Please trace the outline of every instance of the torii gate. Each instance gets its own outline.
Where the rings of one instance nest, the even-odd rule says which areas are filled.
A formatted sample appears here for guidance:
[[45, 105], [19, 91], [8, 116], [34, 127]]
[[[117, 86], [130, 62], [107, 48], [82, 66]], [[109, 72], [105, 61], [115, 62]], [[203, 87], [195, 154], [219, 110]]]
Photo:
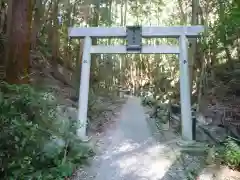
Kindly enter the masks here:
[[[181, 114], [182, 136], [183, 140], [191, 141], [194, 140], [194, 132], [191, 112], [190, 89], [188, 63], [188, 53], [187, 38], [196, 38], [200, 36], [200, 33], [204, 31], [204, 26], [184, 26], [162, 27], [150, 27], [130, 26], [128, 27], [86, 27], [82, 28], [76, 27], [69, 28], [69, 38], [84, 38], [83, 57], [81, 74], [80, 91], [79, 100], [78, 119], [81, 123], [81, 127], [78, 131], [79, 136], [84, 139], [86, 138], [87, 112], [88, 108], [88, 102], [89, 84], [90, 76], [91, 54], [103, 53], [120, 54], [139, 53], [146, 54], [178, 54], [180, 61], [180, 86], [181, 108]], [[142, 45], [142, 38], [176, 38], [180, 41], [178, 46], [162, 45]], [[110, 38], [112, 37], [125, 38], [128, 42], [126, 46], [122, 45], [107, 46], [103, 45], [92, 45], [92, 38]]]

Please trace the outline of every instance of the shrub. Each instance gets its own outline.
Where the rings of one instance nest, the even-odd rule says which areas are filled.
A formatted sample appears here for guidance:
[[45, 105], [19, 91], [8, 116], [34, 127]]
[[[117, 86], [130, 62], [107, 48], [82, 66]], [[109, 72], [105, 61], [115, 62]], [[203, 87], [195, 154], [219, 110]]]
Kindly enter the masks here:
[[169, 121], [170, 117], [170, 113], [168, 108], [168, 104], [161, 104], [156, 102], [154, 105], [153, 110], [153, 111], [150, 117], [153, 118], [155, 118], [157, 124], [158, 123], [162, 123], [166, 124]]
[[152, 107], [153, 106], [155, 102], [154, 98], [150, 96], [145, 96], [147, 97], [143, 97], [141, 102], [143, 106], [148, 106]]
[[233, 140], [229, 138], [229, 140], [228, 138], [225, 144], [225, 147], [223, 155], [224, 159], [226, 164], [231, 167], [234, 168], [240, 169], [240, 148], [239, 144], [238, 144]]
[[50, 101], [39, 92], [27, 85], [9, 85], [5, 83], [1, 85], [0, 112], [0, 168], [0, 179], [13, 180], [17, 179], [20, 180], [30, 179], [45, 180], [60, 180], [71, 175], [75, 168], [86, 161], [87, 157], [92, 154], [91, 149], [77, 138], [76, 133], [77, 124], [72, 122], [65, 130], [63, 130], [64, 122], [58, 120], [56, 114], [57, 105], [55, 101]]

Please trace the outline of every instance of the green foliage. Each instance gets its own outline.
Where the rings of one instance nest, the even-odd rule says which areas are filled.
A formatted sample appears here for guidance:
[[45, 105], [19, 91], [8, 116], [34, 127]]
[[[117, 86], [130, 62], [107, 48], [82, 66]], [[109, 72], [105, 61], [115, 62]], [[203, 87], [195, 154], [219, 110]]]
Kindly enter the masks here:
[[0, 103], [0, 124], [1, 128], [0, 133], [0, 167], [1, 165], [0, 179], [16, 179], [23, 180], [27, 179], [50, 180], [59, 180], [71, 175], [76, 167], [85, 162], [88, 156], [92, 154], [91, 149], [85, 144], [75, 137], [77, 125], [73, 123], [64, 130], [63, 131], [64, 122], [57, 119], [56, 103], [52, 101], [51, 102], [44, 96], [27, 85], [20, 85], [22, 86], [3, 84], [1, 87], [2, 97]]
[[240, 147], [235, 141], [231, 139], [227, 139], [225, 146], [225, 149], [223, 155], [225, 163], [229, 165], [230, 167], [239, 169], [240, 167]]
[[151, 118], [154, 118], [156, 125], [159, 129], [162, 124], [166, 124], [169, 121], [170, 117], [170, 113], [168, 108], [168, 104], [163, 104], [159, 102], [160, 101], [154, 99], [154, 98], [150, 96], [145, 96], [147, 97], [142, 98], [142, 105], [144, 106], [148, 106], [152, 108], [152, 111], [150, 115]]
[[147, 97], [143, 97], [142, 100], [142, 105], [144, 106], [148, 106], [152, 107], [154, 105], [155, 101], [155, 99], [154, 98], [150, 96], [145, 96]]
[[168, 104], [164, 104], [156, 103], [154, 106], [153, 111], [151, 115], [151, 118], [155, 118], [156, 122], [156, 123], [165, 124], [169, 121], [170, 117], [169, 109], [168, 108]]

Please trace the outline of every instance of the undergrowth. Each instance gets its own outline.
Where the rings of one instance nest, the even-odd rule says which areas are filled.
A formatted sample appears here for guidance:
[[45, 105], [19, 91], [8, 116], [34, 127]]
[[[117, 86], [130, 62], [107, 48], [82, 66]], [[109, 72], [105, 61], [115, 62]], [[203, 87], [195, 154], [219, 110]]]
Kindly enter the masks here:
[[0, 128], [0, 179], [9, 180], [57, 180], [65, 179], [66, 177], [70, 176], [77, 167], [86, 162], [87, 158], [93, 154], [91, 148], [77, 138], [76, 133], [77, 124], [73, 122], [67, 123], [57, 118], [57, 103], [50, 101], [41, 94], [43, 93], [36, 92], [34, 89], [27, 85], [9, 85], [4, 82], [1, 86], [0, 111]]
[[147, 97], [143, 97], [141, 101], [141, 103], [143, 106], [147, 106], [151, 107], [154, 106], [156, 100], [152, 97], [150, 96], [145, 96]]
[[[229, 137], [225, 142], [218, 152], [217, 153], [218, 158], [220, 158], [223, 164], [224, 164], [233, 169], [235, 169], [240, 170], [240, 143]], [[146, 97], [142, 98], [142, 105], [145, 106], [151, 107], [153, 111], [151, 115], [151, 118], [154, 118], [156, 122], [156, 126], [158, 122], [164, 123], [167, 117], [166, 115], [168, 114], [166, 109], [164, 109], [164, 106], [160, 106], [160, 105], [156, 103], [157, 101], [150, 97]]]
[[224, 164], [225, 164], [234, 169], [236, 169], [240, 170], [240, 147], [239, 143], [238, 143], [232, 139], [230, 138], [229, 137], [226, 141], [223, 153], [223, 159]]

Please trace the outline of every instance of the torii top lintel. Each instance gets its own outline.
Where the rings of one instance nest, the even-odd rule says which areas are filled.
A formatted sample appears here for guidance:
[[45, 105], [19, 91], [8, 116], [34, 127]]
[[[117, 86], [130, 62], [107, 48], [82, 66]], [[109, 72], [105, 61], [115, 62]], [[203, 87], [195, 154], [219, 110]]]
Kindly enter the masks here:
[[[204, 26], [198, 25], [194, 26], [172, 26], [166, 27], [168, 26], [146, 27], [142, 26], [142, 37], [149, 38], [161, 37], [164, 38], [177, 38], [182, 35], [184, 35], [187, 37], [193, 38], [195, 37], [199, 37], [200, 35], [204, 30]], [[87, 36], [92, 37], [100, 38], [104, 38], [117, 37], [122, 38], [126, 37], [127, 33], [126, 32], [126, 27], [70, 27], [68, 30], [69, 37], [74, 38], [83, 38]]]

